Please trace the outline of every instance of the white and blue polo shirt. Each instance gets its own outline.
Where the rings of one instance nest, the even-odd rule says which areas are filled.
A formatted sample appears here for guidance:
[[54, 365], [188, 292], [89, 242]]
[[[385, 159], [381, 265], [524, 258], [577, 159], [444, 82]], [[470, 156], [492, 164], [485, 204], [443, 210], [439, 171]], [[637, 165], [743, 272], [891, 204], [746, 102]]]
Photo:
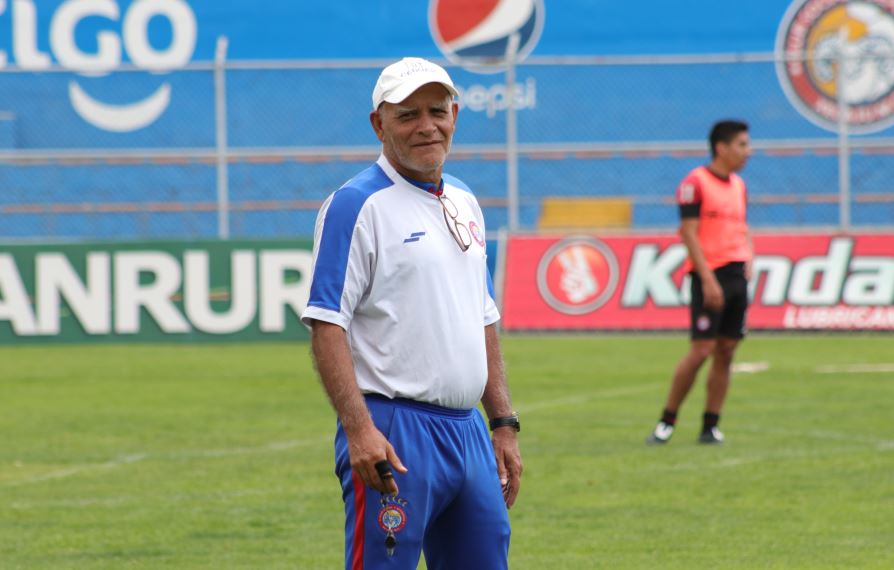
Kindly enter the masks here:
[[487, 362], [483, 328], [499, 320], [491, 279], [487, 269], [483, 217], [479, 204], [467, 186], [449, 175], [443, 175], [443, 192], [458, 206], [458, 220], [471, 230], [472, 246], [464, 253], [449, 232], [438, 197], [400, 176], [382, 155], [375, 163], [328, 197], [319, 212], [315, 229], [313, 274], [309, 302], [301, 318], [306, 325], [313, 319], [337, 324], [347, 331], [358, 385], [362, 392], [410, 399], [451, 408], [473, 409], [481, 398], [487, 379]]

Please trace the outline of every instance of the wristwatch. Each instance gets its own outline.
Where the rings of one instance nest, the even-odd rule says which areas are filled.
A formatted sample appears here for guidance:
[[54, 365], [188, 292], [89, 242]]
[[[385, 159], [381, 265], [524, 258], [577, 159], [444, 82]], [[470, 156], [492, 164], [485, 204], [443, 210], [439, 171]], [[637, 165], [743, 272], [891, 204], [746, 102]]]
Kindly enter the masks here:
[[489, 426], [492, 431], [498, 428], [505, 427], [512, 427], [516, 432], [520, 432], [520, 423], [518, 414], [514, 411], [511, 416], [492, 418], [489, 423]]

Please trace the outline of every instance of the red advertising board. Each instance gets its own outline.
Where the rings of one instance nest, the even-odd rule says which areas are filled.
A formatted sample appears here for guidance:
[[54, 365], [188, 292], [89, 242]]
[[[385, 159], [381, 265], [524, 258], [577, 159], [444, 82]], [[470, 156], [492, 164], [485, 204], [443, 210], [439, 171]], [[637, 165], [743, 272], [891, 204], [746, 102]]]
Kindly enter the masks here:
[[[676, 235], [654, 235], [598, 237], [590, 235], [562, 236], [512, 236], [507, 243], [503, 278], [502, 305], [503, 327], [508, 330], [657, 330], [688, 329], [689, 278], [681, 268], [687, 252]], [[747, 318], [750, 329], [811, 329], [894, 330], [894, 235], [855, 234], [760, 234], [753, 237], [756, 254], [749, 289], [752, 299]]]

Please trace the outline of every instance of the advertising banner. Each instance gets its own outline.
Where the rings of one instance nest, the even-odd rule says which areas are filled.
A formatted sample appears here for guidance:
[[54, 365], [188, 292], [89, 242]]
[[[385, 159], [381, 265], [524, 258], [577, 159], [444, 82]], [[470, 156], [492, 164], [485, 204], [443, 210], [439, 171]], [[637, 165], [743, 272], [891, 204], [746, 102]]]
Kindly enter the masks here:
[[0, 246], [0, 344], [52, 342], [174, 341], [307, 339], [309, 334], [299, 318], [308, 300], [312, 263], [311, 241], [247, 241], [169, 242]]
[[[894, 3], [889, 0], [752, 0], [748, 3], [689, 0], [683, 8], [674, 2], [632, 3], [579, 0], [410, 0], [325, 2], [141, 0], [18, 0], [0, 3], [0, 69], [29, 73], [0, 75], [0, 109], [13, 113], [8, 125], [0, 124], [0, 149], [5, 140], [9, 148], [213, 147], [214, 95], [208, 64], [220, 49], [230, 63], [290, 61], [333, 65], [300, 74], [229, 73], [228, 105], [232, 146], [371, 144], [365, 109], [380, 65], [354, 70], [345, 62], [394, 60], [406, 55], [448, 60], [464, 69], [451, 69], [465, 114], [463, 121], [481, 124], [474, 136], [464, 126], [465, 143], [489, 144], [488, 134], [512, 97], [522, 120], [532, 121], [520, 134], [533, 142], [547, 142], [561, 118], [566, 140], [587, 140], [595, 134], [607, 141], [630, 136], [629, 130], [607, 132], [614, 114], [630, 119], [661, 102], [662, 120], [650, 122], [649, 138], [702, 138], [706, 116], [721, 114], [762, 118], [771, 107], [774, 121], [754, 120], [762, 137], [821, 136], [838, 128], [834, 62], [822, 60], [841, 51], [839, 28], [847, 22], [846, 53], [878, 57], [853, 68], [848, 94], [854, 132], [872, 132], [891, 127], [894, 83], [886, 67], [894, 36]], [[704, 84], [717, 81], [692, 68], [607, 72], [588, 86], [590, 70], [564, 66], [560, 69], [528, 68], [520, 71], [515, 93], [506, 93], [501, 67], [475, 65], [476, 58], [497, 62], [506, 55], [510, 37], [518, 37], [515, 60], [523, 62], [527, 56], [574, 56], [769, 53], [794, 57], [774, 71], [770, 66], [741, 66], [723, 76], [726, 96], [721, 107]], [[643, 87], [619, 98], [616, 90], [629, 83]], [[805, 67], [798, 58], [809, 54], [815, 52], [818, 62]], [[309, 128], [319, 116], [331, 118], [324, 129]], [[185, 72], [201, 64], [206, 73]], [[760, 98], [752, 89], [761, 85]]]
[[[608, 236], [512, 236], [508, 241], [504, 263], [502, 302], [503, 327], [507, 330], [688, 330], [689, 277], [682, 272], [687, 250], [676, 235]], [[894, 235], [779, 234], [755, 235], [754, 240], [756, 254], [749, 289], [751, 300], [747, 321], [750, 329], [855, 330], [894, 330]]]

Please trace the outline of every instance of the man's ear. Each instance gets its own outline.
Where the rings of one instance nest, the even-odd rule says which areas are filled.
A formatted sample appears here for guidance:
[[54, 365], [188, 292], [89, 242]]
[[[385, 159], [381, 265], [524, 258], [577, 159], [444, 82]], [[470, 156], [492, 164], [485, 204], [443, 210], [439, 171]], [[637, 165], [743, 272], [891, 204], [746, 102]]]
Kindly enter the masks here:
[[723, 159], [727, 156], [729, 149], [729, 144], [722, 141], [719, 141], [715, 146], [715, 155], [719, 158]]
[[378, 110], [375, 110], [370, 113], [369, 117], [371, 125], [376, 134], [376, 135], [380, 142], [384, 142], [384, 134], [382, 126], [382, 120], [380, 114]]

